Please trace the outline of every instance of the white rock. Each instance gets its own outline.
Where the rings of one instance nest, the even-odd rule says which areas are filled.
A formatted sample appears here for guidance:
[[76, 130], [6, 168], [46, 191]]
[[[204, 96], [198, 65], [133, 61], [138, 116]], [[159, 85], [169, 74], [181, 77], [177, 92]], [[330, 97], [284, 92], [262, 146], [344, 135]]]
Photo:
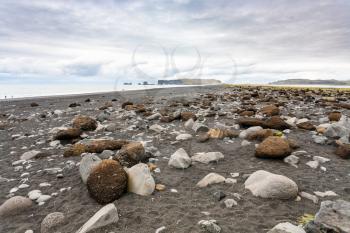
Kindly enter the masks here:
[[178, 141], [183, 141], [187, 140], [192, 139], [192, 135], [190, 134], [181, 134], [177, 136], [176, 139]]
[[154, 114], [153, 114], [147, 117], [146, 119], [149, 120], [154, 120], [159, 119], [162, 115], [160, 113], [156, 113]]
[[298, 168], [297, 164], [299, 163], [299, 157], [298, 157], [294, 155], [290, 155], [284, 158], [284, 162], [289, 164], [297, 168]]
[[40, 190], [33, 190], [29, 192], [28, 195], [29, 199], [33, 200], [37, 200], [42, 194]]
[[149, 130], [150, 128], [150, 130], [155, 132], [160, 133], [166, 130], [165, 128], [157, 124], [153, 124], [155, 125], [150, 126]]
[[18, 191], [20, 189], [17, 187], [12, 188], [9, 192], [10, 193], [14, 193]]
[[159, 233], [163, 232], [166, 228], [167, 227], [163, 226], [161, 227], [157, 229], [156, 229], [155, 233]]
[[95, 167], [103, 161], [96, 155], [92, 154], [86, 154], [81, 160], [79, 167], [79, 170], [81, 178], [85, 185], [90, 174]]
[[40, 183], [39, 186], [40, 187], [50, 187], [51, 185], [51, 184], [47, 182], [42, 182], [44, 183]]
[[324, 136], [313, 135], [312, 137], [315, 143], [323, 145], [327, 143], [328, 138]]
[[94, 216], [89, 219], [76, 233], [85, 233], [91, 231], [91, 230], [100, 228], [108, 225], [113, 223], [117, 223], [119, 220], [118, 212], [116, 206], [112, 203], [101, 208], [98, 212], [94, 214]]
[[230, 178], [226, 178], [225, 181], [225, 183], [230, 184], [236, 184], [237, 183], [237, 179]]
[[21, 157], [19, 158], [22, 160], [29, 160], [34, 158], [39, 154], [42, 152], [37, 150], [33, 150], [31, 151], [30, 151], [23, 153]]
[[310, 161], [305, 164], [313, 169], [315, 169], [319, 166], [319, 162], [317, 161]]
[[295, 151], [291, 154], [297, 156], [301, 156], [310, 157], [309, 153], [306, 151]]
[[333, 196], [338, 196], [335, 192], [331, 191], [319, 192], [321, 191], [315, 191], [315, 193], [314, 191], [315, 195], [322, 197]]
[[252, 143], [246, 140], [244, 140], [241, 142], [241, 146], [247, 146], [251, 144]]
[[184, 126], [187, 130], [191, 130], [194, 124], [194, 120], [191, 118], [185, 122]]
[[231, 208], [235, 205], [236, 207], [237, 203], [234, 199], [226, 199], [224, 202], [224, 203], [227, 208]]
[[245, 182], [245, 188], [250, 190], [254, 196], [265, 198], [269, 198], [286, 199], [295, 198], [298, 193], [298, 187], [296, 183], [292, 180], [287, 177], [280, 175], [274, 174], [263, 170], [259, 170], [250, 175], [248, 179]]
[[303, 119], [299, 119], [296, 121], [296, 125], [306, 122], [307, 122], [310, 120], [306, 118], [301, 118]]
[[286, 120], [285, 121], [287, 124], [293, 127], [296, 126], [296, 122], [297, 118], [295, 117], [291, 117]]
[[225, 182], [226, 178], [216, 173], [210, 173], [203, 178], [203, 179], [198, 182], [196, 186], [201, 188], [206, 187], [209, 185], [214, 184]]
[[25, 233], [34, 233], [34, 231], [32, 230], [26, 230]]
[[134, 193], [144, 196], [146, 196], [152, 194], [155, 188], [155, 182], [147, 165], [143, 163], [139, 163], [130, 168], [126, 170], [128, 177], [128, 191]]
[[27, 184], [22, 184], [17, 187], [20, 189], [28, 188], [30, 186]]
[[318, 203], [318, 199], [317, 196], [310, 194], [306, 192], [301, 192], [298, 194], [302, 197], [312, 201], [316, 204]]
[[240, 174], [238, 173], [230, 173], [231, 177], [236, 178], [237, 176], [238, 178]]
[[313, 156], [313, 160], [319, 162], [321, 164], [325, 163], [330, 161], [330, 159], [320, 156]]
[[191, 158], [192, 162], [198, 162], [206, 164], [209, 164], [211, 162], [216, 162], [222, 159], [224, 159], [224, 155], [220, 152], [198, 152], [200, 153], [195, 153]]
[[38, 203], [45, 202], [52, 198], [50, 195], [40, 195], [38, 199], [36, 199], [37, 204]]
[[239, 138], [244, 139], [248, 137], [249, 135], [254, 133], [263, 129], [261, 126], [255, 126], [251, 127], [247, 129], [240, 132], [239, 137]]
[[302, 227], [296, 226], [288, 222], [283, 222], [285, 223], [280, 223], [278, 224], [270, 230], [269, 229], [268, 233], [306, 233]]
[[188, 155], [186, 151], [182, 148], [180, 148], [173, 154], [172, 154], [168, 163], [169, 166], [177, 168], [188, 168], [191, 164], [191, 159]]

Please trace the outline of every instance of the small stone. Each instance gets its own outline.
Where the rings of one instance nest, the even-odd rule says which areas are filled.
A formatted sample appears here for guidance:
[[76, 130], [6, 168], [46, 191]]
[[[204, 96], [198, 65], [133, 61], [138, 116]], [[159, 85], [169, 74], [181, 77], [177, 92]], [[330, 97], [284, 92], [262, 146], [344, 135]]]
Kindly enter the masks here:
[[319, 166], [319, 162], [317, 161], [310, 161], [305, 164], [313, 169], [315, 169]]
[[36, 199], [37, 204], [38, 203], [43, 202], [45, 202], [52, 198], [50, 195], [40, 195], [38, 199]]
[[321, 164], [325, 163], [330, 161], [330, 159], [320, 156], [313, 156], [313, 160], [319, 162]]
[[202, 220], [198, 222], [198, 225], [200, 225], [200, 227], [210, 233], [220, 233], [221, 231], [221, 227], [220, 227], [216, 224], [216, 220]]
[[209, 164], [211, 162], [216, 162], [220, 160], [224, 159], [224, 155], [220, 152], [198, 152], [200, 153], [195, 153], [191, 158], [192, 162], [198, 162], [206, 164]]
[[30, 186], [27, 184], [22, 184], [17, 187], [20, 189], [28, 188]]
[[50, 233], [59, 231], [59, 228], [66, 223], [66, 218], [64, 214], [60, 212], [55, 212], [48, 214], [43, 220], [41, 223], [41, 233]]
[[168, 165], [172, 167], [181, 169], [188, 168], [191, 164], [191, 159], [188, 155], [186, 151], [182, 148], [180, 148], [173, 154], [172, 154], [168, 163]]
[[226, 178], [225, 181], [226, 184], [236, 184], [237, 183], [237, 179], [230, 178]]
[[322, 197], [323, 197], [332, 196], [330, 197], [338, 196], [335, 192], [331, 191], [319, 192], [321, 191], [315, 191], [315, 193], [314, 191], [315, 195]]
[[241, 146], [247, 146], [251, 144], [252, 143], [246, 140], [244, 140], [241, 142]]
[[155, 189], [158, 191], [164, 191], [166, 188], [166, 186], [162, 184], [156, 184]]
[[29, 192], [28, 195], [29, 199], [33, 200], [37, 200], [42, 194], [40, 190], [33, 190]]
[[214, 184], [225, 182], [226, 178], [216, 173], [210, 173], [203, 178], [203, 179], [198, 182], [196, 186], [201, 188], [206, 187], [209, 185]]
[[299, 194], [300, 196], [309, 200], [314, 201], [312, 202], [316, 204], [318, 203], [318, 199], [317, 196], [310, 194], [306, 192], [300, 192]]
[[231, 208], [235, 205], [236, 207], [237, 203], [234, 199], [227, 199], [224, 201], [226, 208]]
[[187, 140], [192, 139], [192, 135], [190, 134], [181, 134], [177, 136], [176, 139], [178, 141], [183, 141]]
[[289, 164], [297, 168], [298, 168], [297, 164], [299, 163], [299, 157], [296, 156], [292, 154], [293, 155], [288, 156], [284, 158], [284, 162]]

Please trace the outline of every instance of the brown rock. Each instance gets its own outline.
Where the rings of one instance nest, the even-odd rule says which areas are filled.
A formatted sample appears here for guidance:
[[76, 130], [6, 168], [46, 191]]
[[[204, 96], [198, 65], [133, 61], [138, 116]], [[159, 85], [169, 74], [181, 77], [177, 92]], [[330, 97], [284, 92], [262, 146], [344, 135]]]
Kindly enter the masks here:
[[328, 117], [330, 121], [339, 121], [342, 115], [340, 112], [332, 112], [328, 114]]
[[127, 105], [133, 105], [133, 102], [127, 101], [123, 103], [122, 102], [122, 106], [123, 110]]
[[145, 162], [148, 158], [146, 155], [145, 150], [141, 142], [131, 142], [129, 143], [124, 145], [115, 157], [114, 159], [119, 161], [123, 166], [130, 167], [135, 165], [140, 162]]
[[288, 142], [291, 149], [296, 149], [300, 148], [300, 145], [297, 143], [298, 142], [293, 139], [288, 139]]
[[290, 127], [285, 121], [278, 116], [273, 116], [269, 119], [268, 119], [264, 122], [264, 126], [265, 128], [269, 128], [273, 129], [282, 130], [289, 129]]
[[239, 132], [231, 130], [226, 130], [215, 128], [211, 129], [207, 132], [209, 138], [218, 139], [222, 139], [226, 137], [232, 138], [234, 137], [238, 137], [239, 133]]
[[317, 128], [309, 121], [305, 121], [307, 122], [304, 122], [297, 124], [297, 127], [301, 129], [310, 130], [314, 130]]
[[348, 103], [336, 103], [335, 106], [342, 108], [349, 109], [350, 111], [350, 104]]
[[270, 136], [261, 143], [258, 146], [255, 153], [256, 157], [263, 158], [283, 158], [289, 155], [290, 155], [291, 151], [292, 151], [287, 140], [280, 137], [274, 136]]
[[246, 117], [238, 119], [238, 124], [244, 127], [258, 126], [262, 126], [264, 125], [264, 121], [260, 119], [254, 118], [249, 118]]
[[261, 141], [265, 139], [270, 136], [273, 136], [273, 130], [269, 129], [264, 129], [257, 131], [249, 134], [248, 136], [247, 134], [247, 139], [250, 140], [257, 140]]
[[272, 116], [279, 115], [280, 111], [278, 107], [274, 105], [270, 105], [266, 106], [261, 109], [260, 110], [261, 113], [264, 114], [268, 116]]
[[84, 131], [92, 131], [96, 129], [97, 127], [97, 121], [91, 118], [92, 117], [84, 116], [80, 116], [82, 115], [75, 117], [73, 121], [73, 127], [76, 128], [80, 129]]
[[104, 105], [99, 108], [99, 110], [105, 110], [111, 107], [113, 107], [113, 103], [109, 101], [104, 104]]
[[54, 136], [54, 140], [68, 140], [72, 139], [79, 138], [82, 132], [79, 128], [69, 128], [67, 129], [58, 131]]
[[253, 111], [244, 111], [240, 113], [240, 116], [245, 116], [249, 117], [255, 115], [255, 112]]
[[209, 140], [210, 138], [208, 133], [206, 132], [202, 132], [200, 133], [199, 134], [197, 140], [198, 142], [203, 143]]
[[129, 111], [133, 111], [132, 110], [138, 113], [145, 112], [146, 110], [145, 106], [142, 104], [138, 104], [134, 105], [127, 105], [125, 106], [125, 110]]
[[129, 143], [128, 141], [124, 140], [93, 140], [85, 144], [75, 144], [70, 147], [64, 152], [64, 156], [66, 157], [73, 156], [79, 156], [83, 153], [100, 153], [104, 151], [105, 150], [118, 150], [122, 148], [125, 144]]
[[30, 104], [31, 107], [35, 107], [39, 106], [39, 104], [35, 102], [34, 102]]
[[197, 119], [196, 115], [194, 113], [190, 112], [181, 112], [181, 117], [182, 121], [186, 121], [192, 118], [194, 121]]
[[336, 150], [335, 153], [337, 155], [344, 159], [350, 159], [350, 144], [340, 144]]
[[174, 119], [174, 118], [170, 116], [163, 116], [160, 118], [160, 122], [165, 123], [169, 123], [175, 120]]
[[106, 204], [114, 201], [121, 197], [126, 190], [127, 186], [127, 175], [120, 163], [114, 160], [103, 160], [100, 164], [95, 167], [89, 176], [87, 180], [87, 186], [89, 193], [93, 199], [95, 199], [98, 203], [102, 204]]

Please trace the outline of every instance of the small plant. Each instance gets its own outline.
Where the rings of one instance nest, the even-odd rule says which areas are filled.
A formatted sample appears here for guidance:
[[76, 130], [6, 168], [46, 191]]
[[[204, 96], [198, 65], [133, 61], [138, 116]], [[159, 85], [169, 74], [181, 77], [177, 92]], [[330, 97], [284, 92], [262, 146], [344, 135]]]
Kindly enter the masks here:
[[311, 214], [304, 214], [304, 215], [298, 218], [298, 225], [300, 225], [304, 226], [311, 221], [313, 221], [315, 218], [315, 216]]

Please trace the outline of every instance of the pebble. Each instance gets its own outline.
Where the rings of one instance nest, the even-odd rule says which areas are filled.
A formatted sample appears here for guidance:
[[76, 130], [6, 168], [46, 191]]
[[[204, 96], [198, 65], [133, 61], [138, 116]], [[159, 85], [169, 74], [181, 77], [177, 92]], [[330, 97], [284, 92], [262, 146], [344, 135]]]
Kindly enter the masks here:
[[234, 199], [226, 199], [224, 202], [224, 203], [226, 207], [227, 208], [231, 208], [235, 205], [236, 207], [237, 203]]

